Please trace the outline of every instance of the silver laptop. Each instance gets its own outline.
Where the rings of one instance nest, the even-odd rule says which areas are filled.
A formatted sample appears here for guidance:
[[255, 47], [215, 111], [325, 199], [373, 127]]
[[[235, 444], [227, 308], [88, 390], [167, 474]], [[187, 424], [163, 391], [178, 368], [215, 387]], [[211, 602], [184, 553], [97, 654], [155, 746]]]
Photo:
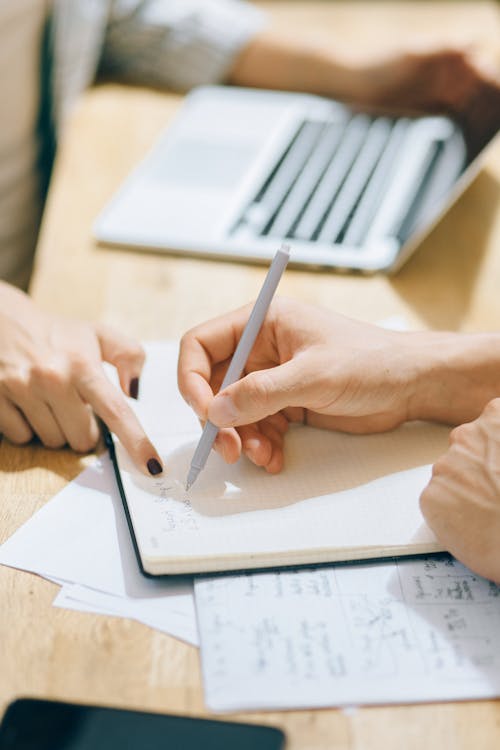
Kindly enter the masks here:
[[128, 179], [96, 221], [95, 238], [107, 244], [248, 261], [271, 260], [280, 241], [286, 239], [293, 247], [292, 262], [303, 266], [371, 272], [395, 270], [406, 260], [428, 231], [476, 175], [480, 164], [479, 157], [469, 162], [464, 137], [457, 125], [445, 116], [393, 117], [356, 112], [339, 102], [308, 95], [217, 86], [197, 88], [187, 96], [177, 116], [149, 154]]

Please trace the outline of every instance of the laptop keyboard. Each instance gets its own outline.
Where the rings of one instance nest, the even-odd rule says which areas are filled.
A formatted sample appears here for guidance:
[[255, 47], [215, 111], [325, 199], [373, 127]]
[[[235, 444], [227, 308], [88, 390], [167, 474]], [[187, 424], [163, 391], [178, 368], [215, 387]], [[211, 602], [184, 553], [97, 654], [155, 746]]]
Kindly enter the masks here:
[[[297, 239], [303, 241], [361, 247], [378, 236], [393, 236], [403, 243], [422, 217], [429, 186], [448, 188], [462, 167], [446, 156], [445, 142], [439, 140], [421, 139], [408, 154], [407, 134], [414, 121], [409, 118], [372, 117], [365, 114], [355, 114], [346, 122], [303, 121], [274, 168], [234, 226], [232, 234]], [[399, 169], [403, 158], [405, 170]], [[390, 193], [391, 201], [385, 200]]]

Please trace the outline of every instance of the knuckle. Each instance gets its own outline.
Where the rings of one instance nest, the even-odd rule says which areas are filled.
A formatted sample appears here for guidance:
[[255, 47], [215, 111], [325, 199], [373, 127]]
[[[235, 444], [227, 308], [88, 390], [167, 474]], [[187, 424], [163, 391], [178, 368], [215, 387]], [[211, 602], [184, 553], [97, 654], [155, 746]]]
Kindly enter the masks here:
[[186, 344], [190, 337], [191, 333], [192, 332], [188, 331], [181, 336], [180, 341], [180, 351], [181, 351], [185, 348]]
[[5, 392], [10, 399], [15, 402], [16, 401], [23, 398], [29, 389], [29, 381], [28, 372], [16, 369], [8, 372], [3, 378], [3, 387]]
[[120, 422], [128, 418], [130, 414], [130, 410], [126, 402], [115, 396], [109, 398], [103, 406], [102, 413], [99, 415], [107, 422], [113, 423]]
[[251, 407], [259, 408], [260, 407], [267, 403], [270, 394], [272, 390], [272, 383], [271, 379], [267, 374], [259, 373], [260, 374], [250, 375], [247, 380], [246, 391], [246, 396]]
[[69, 366], [72, 374], [80, 378], [92, 379], [95, 375], [95, 370], [89, 364], [88, 358], [82, 353], [78, 351], [73, 351], [69, 356]]
[[427, 486], [421, 494], [419, 502], [421, 511], [424, 517], [427, 518], [432, 512], [434, 504], [434, 493], [431, 487]]
[[59, 390], [65, 387], [67, 383], [67, 374], [62, 364], [54, 362], [42, 363], [34, 363], [31, 369], [30, 376], [31, 384], [49, 391]]
[[79, 453], [88, 453], [94, 450], [99, 440], [100, 434], [97, 424], [94, 418], [92, 416], [87, 423], [83, 423], [77, 434], [71, 437], [70, 445], [73, 450]]
[[435, 481], [434, 469], [433, 472], [433, 477], [424, 489], [419, 498], [420, 508], [424, 516], [427, 520], [435, 515], [440, 504], [442, 496], [440, 489], [440, 485], [439, 481]]
[[500, 417], [500, 398], [495, 398], [489, 402], [485, 407], [483, 411], [483, 415], [490, 417], [496, 417], [496, 418]]
[[454, 428], [450, 433], [449, 439], [450, 441], [450, 445], [459, 444], [465, 443], [470, 433], [472, 428], [470, 424], [463, 424]]
[[107, 388], [109, 383], [100, 366], [91, 364], [83, 357], [76, 362], [74, 360], [71, 366], [71, 378], [76, 388], [80, 391], [93, 394], [103, 386]]
[[183, 357], [186, 351], [190, 349], [192, 342], [196, 337], [197, 328], [192, 328], [183, 334], [180, 340], [180, 346], [179, 350], [180, 354], [180, 358], [184, 358]]
[[432, 468], [432, 477], [440, 476], [446, 474], [449, 467], [447, 455], [445, 454], [437, 459], [434, 464]]
[[146, 356], [145, 352], [142, 346], [137, 342], [130, 340], [123, 347], [116, 359], [123, 362], [132, 362], [142, 364], [144, 363]]
[[144, 347], [138, 342], [132, 341], [130, 345], [130, 351], [132, 356], [136, 359], [144, 362], [146, 358], [146, 353]]
[[40, 438], [43, 445], [47, 448], [55, 450], [59, 449], [65, 446], [66, 442], [65, 438], [61, 436], [50, 435], [46, 435]]
[[420, 496], [419, 502], [420, 504], [420, 509], [424, 515], [425, 517], [429, 504], [429, 487], [426, 487], [425, 489]]
[[87, 435], [79, 435], [71, 440], [70, 445], [73, 450], [78, 453], [82, 453], [82, 454], [91, 452], [95, 448], [97, 443], [97, 438], [94, 436], [89, 434]]
[[5, 435], [10, 442], [16, 445], [25, 445], [29, 443], [33, 439], [34, 435], [32, 431], [28, 426], [24, 427], [19, 426], [19, 427], [15, 429], [5, 430], [3, 434]]

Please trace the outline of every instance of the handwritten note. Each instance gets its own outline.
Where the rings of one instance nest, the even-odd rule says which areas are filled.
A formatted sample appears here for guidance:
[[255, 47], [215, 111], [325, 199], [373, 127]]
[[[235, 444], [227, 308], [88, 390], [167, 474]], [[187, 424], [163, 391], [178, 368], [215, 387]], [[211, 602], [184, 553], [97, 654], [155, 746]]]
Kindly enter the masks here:
[[418, 498], [430, 477], [430, 465], [423, 465], [430, 455], [437, 457], [445, 450], [448, 440], [447, 427], [423, 424], [403, 425], [399, 430], [379, 436], [349, 436], [302, 427], [290, 428], [285, 453], [286, 469], [279, 477], [271, 476], [245, 459], [229, 467], [215, 454], [210, 457], [200, 482], [187, 494], [183, 485], [195, 444], [180, 444], [184, 438], [163, 435], [156, 443], [160, 448], [167, 468], [163, 478], [148, 478], [136, 470], [119, 444], [117, 450], [123, 484], [145, 568], [151, 573], [232, 570], [256, 567], [324, 562], [394, 555], [410, 551], [427, 553], [441, 549], [430, 529], [425, 525], [419, 509]]
[[495, 697], [500, 695], [500, 587], [478, 577], [447, 555], [370, 564], [334, 566], [291, 572], [266, 573], [202, 579], [194, 584], [207, 706], [216, 711], [318, 707], [363, 704], [418, 702]]

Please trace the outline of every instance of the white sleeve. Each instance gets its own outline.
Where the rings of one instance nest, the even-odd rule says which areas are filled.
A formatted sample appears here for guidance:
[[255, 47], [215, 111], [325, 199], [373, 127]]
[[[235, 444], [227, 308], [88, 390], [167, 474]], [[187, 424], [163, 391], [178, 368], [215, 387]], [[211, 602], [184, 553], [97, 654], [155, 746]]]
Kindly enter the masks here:
[[266, 24], [266, 16], [255, 7], [241, 0], [112, 0], [101, 62], [101, 70], [105, 75], [124, 79], [133, 82], [185, 90], [195, 85], [220, 82], [224, 81], [237, 54]]

